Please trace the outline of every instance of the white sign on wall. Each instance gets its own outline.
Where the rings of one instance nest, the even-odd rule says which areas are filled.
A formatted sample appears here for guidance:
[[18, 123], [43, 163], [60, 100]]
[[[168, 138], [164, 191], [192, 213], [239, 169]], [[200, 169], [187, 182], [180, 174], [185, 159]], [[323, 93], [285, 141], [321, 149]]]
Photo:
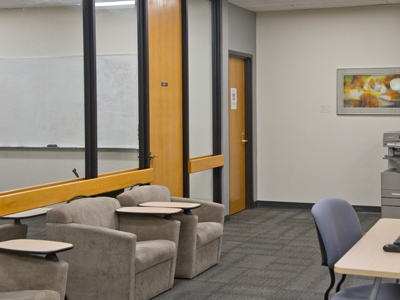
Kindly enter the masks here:
[[237, 109], [237, 89], [235, 88], [231, 88], [231, 109]]

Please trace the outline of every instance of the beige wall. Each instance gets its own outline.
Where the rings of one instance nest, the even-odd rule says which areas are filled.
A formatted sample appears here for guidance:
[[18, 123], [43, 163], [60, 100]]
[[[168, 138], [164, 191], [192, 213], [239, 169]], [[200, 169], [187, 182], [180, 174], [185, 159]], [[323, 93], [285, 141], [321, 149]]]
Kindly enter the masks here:
[[[387, 151], [382, 146], [382, 134], [387, 131], [400, 130], [400, 116], [336, 116], [336, 69], [344, 68], [400, 67], [400, 41], [396, 32], [400, 25], [400, 6], [390, 5], [339, 9], [309, 10], [289, 12], [257, 13], [257, 84], [258, 192], [258, 200], [297, 202], [314, 202], [327, 197], [343, 197], [355, 205], [380, 206], [380, 174], [387, 166], [387, 161], [381, 159]], [[325, 114], [320, 111], [323, 106], [331, 110]]]

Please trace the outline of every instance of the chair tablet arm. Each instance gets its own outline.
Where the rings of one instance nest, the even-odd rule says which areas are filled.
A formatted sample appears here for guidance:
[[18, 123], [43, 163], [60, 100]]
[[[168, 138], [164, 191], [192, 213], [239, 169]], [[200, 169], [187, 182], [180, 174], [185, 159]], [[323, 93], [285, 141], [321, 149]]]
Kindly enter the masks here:
[[176, 197], [171, 197], [171, 202], [184, 202], [197, 203], [202, 205], [198, 208], [191, 210], [193, 214], [198, 215], [199, 219], [199, 222], [217, 222], [223, 224], [224, 222], [224, 213], [225, 207], [221, 204], [208, 201], [188, 198]]
[[27, 225], [25, 224], [5, 224], [0, 226], [0, 242], [3, 241], [14, 239], [23, 239], [27, 237]]
[[0, 291], [40, 290], [52, 290], [56, 291], [61, 295], [61, 299], [64, 299], [67, 276], [68, 264], [63, 261], [56, 262], [48, 260], [43, 257], [24, 254], [19, 254], [0, 252]]
[[[167, 220], [163, 218], [157, 216], [134, 214], [119, 214], [119, 230], [132, 233], [137, 236], [137, 241], [160, 240], [168, 240], [173, 242], [177, 245], [179, 240], [180, 222], [176, 220]], [[176, 214], [172, 217], [175, 218]]]

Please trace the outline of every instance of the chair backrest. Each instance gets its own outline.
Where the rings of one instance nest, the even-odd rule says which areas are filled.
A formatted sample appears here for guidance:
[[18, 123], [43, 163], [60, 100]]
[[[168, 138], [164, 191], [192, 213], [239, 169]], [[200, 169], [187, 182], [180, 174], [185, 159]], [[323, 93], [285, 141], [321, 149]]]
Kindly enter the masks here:
[[334, 264], [362, 237], [362, 232], [360, 223], [357, 215], [353, 207], [346, 201], [342, 199], [332, 198], [324, 199], [316, 203], [312, 208], [311, 212], [315, 221], [323, 259], [322, 264], [327, 266], [332, 269], [334, 268]]
[[137, 206], [142, 203], [147, 202], [170, 202], [171, 195], [169, 190], [167, 187], [159, 185], [144, 185], [142, 186], [136, 186], [131, 190], [124, 192], [117, 196], [118, 200], [122, 206]]
[[118, 229], [118, 216], [116, 212], [116, 208], [120, 208], [120, 204], [116, 199], [108, 197], [96, 197], [94, 198], [82, 198], [60, 206], [51, 210], [47, 214], [47, 223], [60, 223], [64, 224], [75, 223], [103, 227], [113, 229]]
[[0, 242], [15, 239], [23, 239], [27, 238], [27, 225], [25, 224], [2, 224], [4, 225], [0, 225]]

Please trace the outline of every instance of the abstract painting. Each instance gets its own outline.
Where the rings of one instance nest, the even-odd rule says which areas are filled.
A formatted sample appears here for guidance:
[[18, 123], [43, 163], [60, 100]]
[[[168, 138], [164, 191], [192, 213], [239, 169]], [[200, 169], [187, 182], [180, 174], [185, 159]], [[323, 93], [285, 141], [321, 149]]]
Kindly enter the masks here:
[[400, 68], [381, 68], [379, 69], [337, 69], [337, 114], [400, 114]]

